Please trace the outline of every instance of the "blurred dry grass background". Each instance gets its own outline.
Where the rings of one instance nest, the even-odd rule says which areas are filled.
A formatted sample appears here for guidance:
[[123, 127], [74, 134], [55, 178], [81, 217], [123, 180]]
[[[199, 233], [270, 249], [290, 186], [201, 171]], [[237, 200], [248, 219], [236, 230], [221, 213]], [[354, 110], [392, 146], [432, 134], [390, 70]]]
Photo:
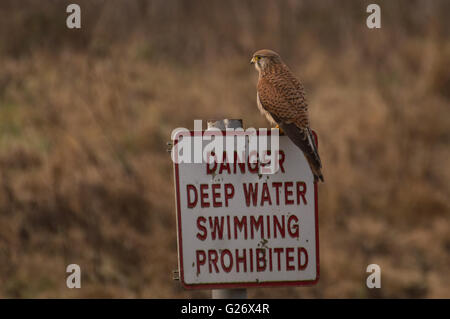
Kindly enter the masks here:
[[[171, 162], [165, 146], [174, 127], [193, 127], [193, 119], [243, 118], [245, 126], [268, 126], [255, 105], [256, 72], [247, 64], [253, 52], [263, 47], [277, 50], [295, 73], [304, 81], [310, 104], [312, 125], [319, 135], [326, 184], [320, 184], [320, 231], [321, 279], [316, 287], [249, 289], [249, 297], [450, 297], [450, 202], [450, 113], [450, 1], [376, 1], [382, 7], [382, 29], [370, 31], [365, 25], [367, 1], [237, 1], [140, 1], [76, 1], [82, 8], [82, 30], [68, 30], [65, 25], [67, 1], [2, 0], [0, 10], [0, 297], [209, 297], [209, 291], [186, 292], [170, 277], [177, 264], [174, 199]], [[65, 288], [65, 266], [74, 262], [82, 267], [82, 290]], [[382, 289], [369, 290], [365, 286], [367, 264], [376, 263], [382, 267]]]

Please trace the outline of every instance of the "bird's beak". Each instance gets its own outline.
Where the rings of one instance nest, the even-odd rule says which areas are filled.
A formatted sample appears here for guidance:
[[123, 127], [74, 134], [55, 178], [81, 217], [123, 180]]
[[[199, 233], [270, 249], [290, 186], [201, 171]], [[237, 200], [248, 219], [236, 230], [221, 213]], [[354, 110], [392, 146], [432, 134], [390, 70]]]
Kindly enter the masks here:
[[256, 62], [255, 57], [252, 57], [251, 62], [250, 60], [250, 64], [254, 64]]

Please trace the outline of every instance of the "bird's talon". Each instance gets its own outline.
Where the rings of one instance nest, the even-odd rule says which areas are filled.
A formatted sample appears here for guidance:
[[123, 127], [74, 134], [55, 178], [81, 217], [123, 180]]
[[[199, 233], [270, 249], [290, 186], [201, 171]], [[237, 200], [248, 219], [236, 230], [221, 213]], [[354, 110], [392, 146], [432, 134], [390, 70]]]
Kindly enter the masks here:
[[279, 129], [279, 131], [280, 135], [284, 135], [284, 131], [281, 129], [279, 125], [276, 125], [275, 128], [278, 129]]

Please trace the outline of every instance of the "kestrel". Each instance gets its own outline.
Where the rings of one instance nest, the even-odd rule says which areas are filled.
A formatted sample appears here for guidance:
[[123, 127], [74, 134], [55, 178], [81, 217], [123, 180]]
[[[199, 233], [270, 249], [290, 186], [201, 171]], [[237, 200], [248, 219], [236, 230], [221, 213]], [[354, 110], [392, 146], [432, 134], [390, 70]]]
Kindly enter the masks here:
[[295, 77], [284, 63], [276, 52], [265, 49], [255, 52], [251, 60], [251, 64], [254, 64], [259, 73], [259, 77], [257, 85], [257, 104], [260, 111], [265, 115], [269, 122], [276, 125], [282, 129], [285, 133], [302, 151], [308, 162], [316, 182], [319, 180], [324, 181], [321, 171], [322, 166], [315, 141], [310, 128], [308, 114], [308, 106], [305, 97], [304, 89], [301, 83]]

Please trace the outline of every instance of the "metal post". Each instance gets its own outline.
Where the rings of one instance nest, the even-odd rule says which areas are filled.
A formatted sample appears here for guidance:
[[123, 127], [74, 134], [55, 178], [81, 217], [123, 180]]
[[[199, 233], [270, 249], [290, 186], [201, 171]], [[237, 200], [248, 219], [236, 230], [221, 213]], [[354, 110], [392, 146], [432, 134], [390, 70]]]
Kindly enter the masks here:
[[[216, 289], [212, 290], [212, 299], [247, 299], [247, 291], [244, 287], [239, 289]], [[207, 123], [208, 128], [212, 128], [214, 127], [223, 130], [227, 128], [243, 128], [243, 123], [241, 119], [225, 119], [223, 120], [208, 120]]]
[[247, 290], [244, 288], [240, 288], [238, 289], [216, 289], [212, 290], [212, 299], [247, 299]]

